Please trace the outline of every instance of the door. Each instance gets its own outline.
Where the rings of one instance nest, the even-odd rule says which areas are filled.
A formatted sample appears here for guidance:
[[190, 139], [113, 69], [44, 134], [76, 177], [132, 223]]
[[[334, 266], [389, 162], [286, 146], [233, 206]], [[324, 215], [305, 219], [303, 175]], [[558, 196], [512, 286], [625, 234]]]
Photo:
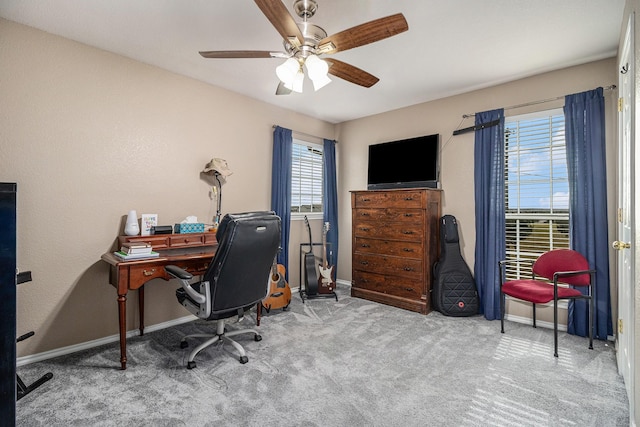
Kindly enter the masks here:
[[630, 416], [633, 420], [634, 384], [633, 348], [634, 324], [634, 313], [635, 237], [635, 184], [634, 163], [635, 149], [633, 117], [635, 100], [633, 86], [634, 72], [634, 54], [633, 43], [634, 31], [633, 26], [634, 18], [631, 14], [622, 47], [619, 66], [619, 109], [618, 189], [617, 241], [612, 244], [617, 251], [618, 305], [617, 353], [618, 369], [624, 380], [630, 403]]

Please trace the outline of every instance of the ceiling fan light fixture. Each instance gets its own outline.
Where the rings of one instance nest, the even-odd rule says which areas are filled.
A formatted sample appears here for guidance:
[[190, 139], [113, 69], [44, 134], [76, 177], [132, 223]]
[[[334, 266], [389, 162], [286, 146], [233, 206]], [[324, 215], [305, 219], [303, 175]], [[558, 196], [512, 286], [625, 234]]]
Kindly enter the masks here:
[[317, 91], [328, 84], [331, 83], [331, 80], [327, 75], [312, 79], [313, 87], [314, 85], [314, 90]]
[[317, 55], [311, 55], [306, 58], [305, 62], [305, 66], [307, 69], [307, 73], [309, 77], [312, 81], [316, 91], [330, 83], [331, 81], [328, 77], [328, 71], [329, 67], [327, 63], [319, 58]]
[[280, 80], [284, 83], [287, 88], [293, 88], [294, 81], [297, 75], [301, 70], [300, 64], [297, 59], [293, 58], [288, 58], [284, 63], [276, 67], [276, 74]]
[[303, 91], [304, 74], [301, 68], [300, 67], [298, 71], [295, 75], [292, 84], [292, 89], [293, 91], [298, 93], [302, 93]]

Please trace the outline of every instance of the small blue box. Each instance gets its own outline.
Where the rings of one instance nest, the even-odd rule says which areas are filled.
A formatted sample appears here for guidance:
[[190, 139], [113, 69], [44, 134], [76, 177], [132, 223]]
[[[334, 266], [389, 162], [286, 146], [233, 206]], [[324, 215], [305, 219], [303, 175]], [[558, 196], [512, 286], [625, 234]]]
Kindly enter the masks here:
[[204, 232], [204, 223], [182, 223], [180, 224], [175, 224], [174, 231], [176, 233], [184, 234], [187, 233], [200, 233]]

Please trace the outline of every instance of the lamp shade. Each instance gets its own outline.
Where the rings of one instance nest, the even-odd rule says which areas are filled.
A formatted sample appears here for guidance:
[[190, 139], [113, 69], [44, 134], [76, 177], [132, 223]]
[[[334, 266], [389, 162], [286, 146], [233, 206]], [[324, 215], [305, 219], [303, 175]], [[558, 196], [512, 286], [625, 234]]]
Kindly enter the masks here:
[[305, 64], [309, 78], [312, 80], [314, 86], [314, 90], [318, 90], [326, 85], [332, 81], [327, 77], [328, 69], [328, 64], [315, 55], [311, 55], [306, 58]]
[[276, 74], [280, 80], [284, 83], [286, 87], [291, 88], [293, 87], [293, 84], [297, 74], [300, 70], [300, 64], [297, 59], [293, 58], [289, 58], [282, 64], [276, 68]]

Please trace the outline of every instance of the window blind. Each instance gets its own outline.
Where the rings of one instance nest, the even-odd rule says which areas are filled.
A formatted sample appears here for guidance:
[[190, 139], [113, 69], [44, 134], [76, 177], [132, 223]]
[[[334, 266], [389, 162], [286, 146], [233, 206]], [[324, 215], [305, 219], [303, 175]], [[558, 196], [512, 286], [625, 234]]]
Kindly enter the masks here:
[[292, 150], [292, 199], [291, 213], [321, 213], [323, 196], [322, 192], [323, 164], [323, 150], [322, 146], [294, 139]]
[[[516, 116], [505, 121], [505, 178], [506, 253], [508, 259], [525, 259], [534, 260], [541, 254], [552, 249], [569, 248], [569, 192], [565, 142], [564, 117], [560, 110], [543, 114]], [[523, 270], [523, 265], [512, 267], [507, 273], [508, 278], [517, 278], [530, 275], [530, 270]]]

